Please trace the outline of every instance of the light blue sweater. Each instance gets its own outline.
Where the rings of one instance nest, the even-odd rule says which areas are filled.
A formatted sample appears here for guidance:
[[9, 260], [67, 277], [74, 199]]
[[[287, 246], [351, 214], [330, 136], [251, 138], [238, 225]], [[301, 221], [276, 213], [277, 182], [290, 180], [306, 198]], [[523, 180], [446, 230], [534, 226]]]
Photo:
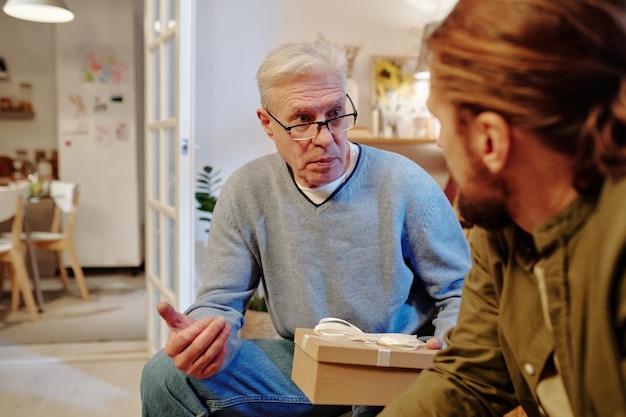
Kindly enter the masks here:
[[252, 161], [236, 171], [223, 186], [212, 218], [205, 269], [205, 279], [197, 300], [186, 312], [196, 318], [223, 315], [233, 328], [227, 362], [236, 354], [240, 343], [236, 335], [243, 323], [243, 314], [257, 285], [263, 285], [269, 312], [279, 335], [292, 340], [296, 327], [313, 328], [324, 316], [346, 319], [366, 332], [391, 332], [416, 333], [437, 312], [435, 335], [440, 336], [456, 324], [463, 279], [470, 266], [468, 245], [454, 212], [438, 184], [420, 167], [408, 159], [397, 154], [361, 145], [359, 158], [351, 175], [325, 202], [316, 206], [298, 189], [286, 164], [278, 154], [271, 154]]

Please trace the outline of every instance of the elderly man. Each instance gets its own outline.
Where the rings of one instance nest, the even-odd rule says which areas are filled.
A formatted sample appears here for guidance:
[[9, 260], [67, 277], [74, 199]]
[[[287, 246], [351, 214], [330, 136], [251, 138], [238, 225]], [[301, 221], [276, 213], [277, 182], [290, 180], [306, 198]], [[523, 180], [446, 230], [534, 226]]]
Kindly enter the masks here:
[[[262, 107], [256, 113], [267, 136], [274, 141], [278, 152], [252, 161], [235, 172], [223, 186], [213, 215], [207, 255], [205, 282], [196, 302], [182, 315], [165, 303], [158, 308], [171, 330], [167, 346], [145, 366], [142, 382], [143, 416], [190, 416], [195, 415], [260, 416], [329, 416], [344, 413], [345, 407], [313, 406], [290, 379], [295, 327], [313, 328], [324, 317], [337, 317], [349, 321], [367, 332], [397, 332], [434, 335], [428, 344], [439, 347], [443, 333], [455, 325], [463, 279], [470, 265], [468, 247], [458, 220], [440, 188], [424, 170], [402, 156], [348, 142], [346, 132], [356, 124], [357, 111], [346, 93], [346, 57], [341, 50], [325, 44], [290, 43], [273, 50], [257, 72]], [[241, 340], [237, 334], [254, 291], [260, 284], [264, 290], [269, 311], [276, 330], [285, 340]], [[381, 410], [355, 406], [354, 415], [370, 415]]]
[[415, 383], [387, 407], [381, 416], [500, 416], [520, 403], [529, 416], [626, 416], [626, 13], [616, 0], [461, 0], [427, 42], [432, 54], [430, 107], [442, 122], [440, 142], [460, 191], [458, 202], [462, 217], [482, 227], [474, 228], [470, 241], [473, 263], [465, 283], [457, 327], [449, 333], [446, 349], [438, 353], [433, 368], [422, 373]]

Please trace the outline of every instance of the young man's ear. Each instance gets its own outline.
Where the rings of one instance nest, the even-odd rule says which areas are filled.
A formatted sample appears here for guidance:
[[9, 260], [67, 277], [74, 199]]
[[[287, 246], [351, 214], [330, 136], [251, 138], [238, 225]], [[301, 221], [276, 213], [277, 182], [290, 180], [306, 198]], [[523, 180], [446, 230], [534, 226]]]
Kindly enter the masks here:
[[274, 135], [273, 131], [270, 126], [271, 120], [269, 116], [265, 110], [261, 108], [257, 109], [257, 116], [261, 123], [262, 128], [266, 131], [267, 136], [271, 139], [274, 140]]
[[511, 128], [507, 121], [497, 113], [489, 111], [485, 111], [477, 115], [474, 121], [474, 126], [478, 142], [475, 145], [484, 164], [491, 173], [498, 173], [503, 169], [507, 162], [511, 145]]

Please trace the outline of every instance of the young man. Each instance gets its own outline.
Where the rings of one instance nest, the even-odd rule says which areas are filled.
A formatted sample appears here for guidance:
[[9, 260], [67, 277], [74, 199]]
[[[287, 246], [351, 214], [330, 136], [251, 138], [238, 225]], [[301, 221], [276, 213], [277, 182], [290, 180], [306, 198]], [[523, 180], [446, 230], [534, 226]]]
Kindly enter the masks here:
[[529, 416], [626, 416], [626, 14], [616, 1], [586, 0], [462, 0], [427, 41], [432, 57], [430, 108], [443, 124], [439, 141], [460, 191], [458, 203], [461, 216], [476, 224], [470, 242], [473, 264], [465, 283], [457, 327], [446, 337], [447, 348], [437, 354], [434, 365], [382, 412], [381, 417], [428, 416], [501, 416], [520, 403]]
[[[182, 315], [165, 303], [158, 310], [172, 329], [166, 347], [145, 366], [142, 382], [143, 416], [225, 415], [230, 416], [327, 416], [343, 414], [345, 407], [313, 406], [290, 379], [295, 327], [313, 328], [323, 317], [335, 317], [347, 320], [367, 332], [431, 333], [430, 346], [439, 346], [444, 333], [455, 325], [463, 279], [470, 265], [468, 246], [457, 218], [441, 189], [425, 171], [402, 156], [350, 143], [346, 132], [356, 124], [357, 112], [346, 92], [346, 58], [342, 51], [329, 45], [301, 43], [282, 45], [271, 52], [257, 73], [262, 108], [256, 113], [267, 136], [274, 141], [278, 152], [252, 161], [235, 172], [223, 186], [212, 219], [207, 256], [205, 282], [196, 302]], [[277, 330], [285, 340], [241, 340], [237, 334], [254, 290], [261, 284], [264, 290], [270, 315]], [[380, 410], [358, 406], [354, 416], [372, 415]]]

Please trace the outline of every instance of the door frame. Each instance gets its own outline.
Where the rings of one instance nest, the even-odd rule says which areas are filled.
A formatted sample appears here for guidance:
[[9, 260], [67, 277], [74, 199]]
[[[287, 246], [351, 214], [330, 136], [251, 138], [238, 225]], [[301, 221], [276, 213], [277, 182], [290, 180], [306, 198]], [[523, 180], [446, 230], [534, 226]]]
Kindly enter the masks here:
[[193, 186], [194, 178], [194, 146], [193, 125], [194, 97], [192, 87], [194, 68], [194, 12], [196, 0], [145, 0], [144, 28], [145, 124], [145, 210], [145, 229], [146, 249], [145, 274], [148, 304], [147, 337], [149, 353], [154, 353], [165, 344], [168, 334], [167, 326], [157, 313], [156, 307], [161, 300], [170, 303], [178, 310], [183, 310], [189, 306], [195, 297], [194, 277], [195, 271]]

